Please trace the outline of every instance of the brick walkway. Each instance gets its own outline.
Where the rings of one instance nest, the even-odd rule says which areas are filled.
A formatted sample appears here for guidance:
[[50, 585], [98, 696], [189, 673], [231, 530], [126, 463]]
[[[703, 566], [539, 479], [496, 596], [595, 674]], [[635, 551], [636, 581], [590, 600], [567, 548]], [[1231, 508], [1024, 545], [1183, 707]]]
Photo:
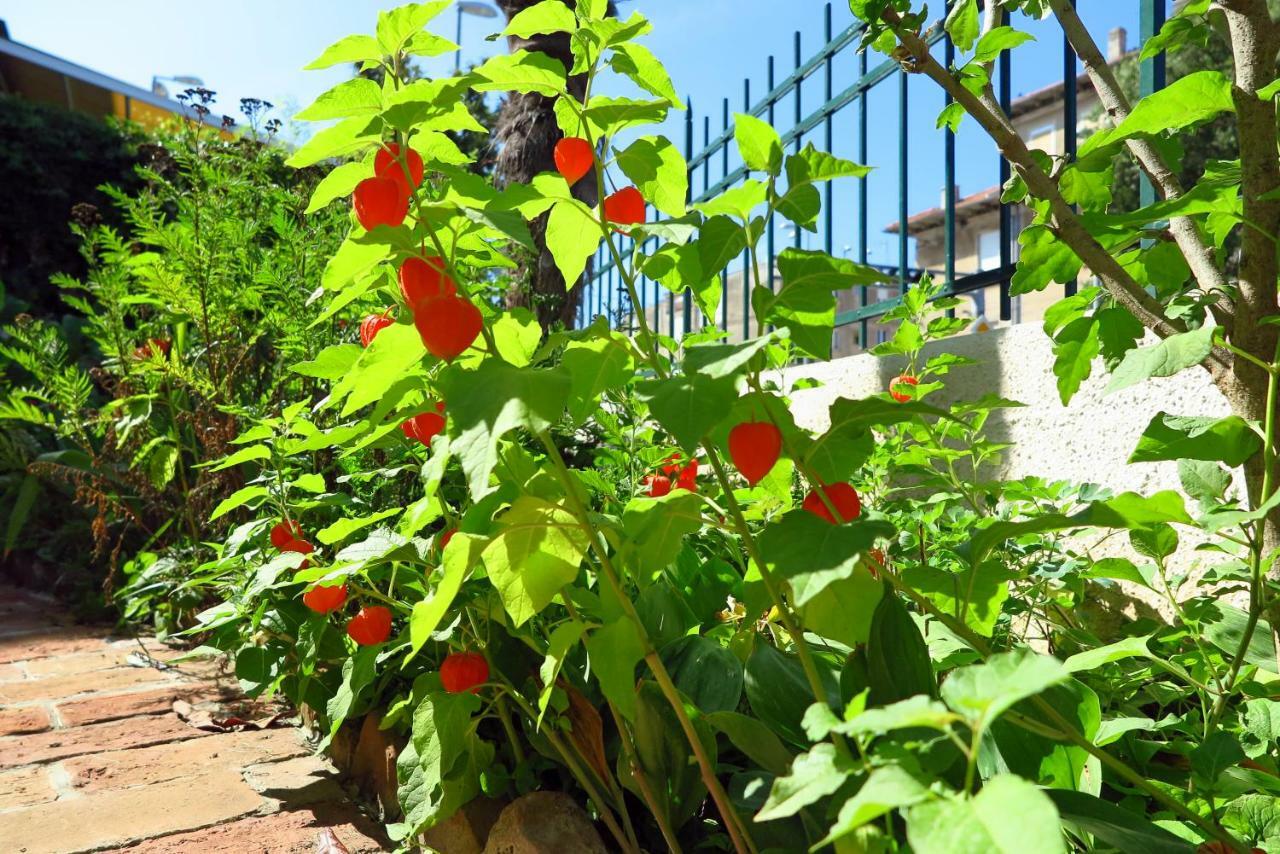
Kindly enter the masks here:
[[0, 587], [0, 852], [30, 854], [108, 851], [132, 854], [311, 854], [322, 829], [329, 828], [351, 854], [389, 850], [378, 826], [358, 810], [333, 778], [332, 765], [314, 756], [294, 727], [222, 732], [199, 729], [179, 718], [172, 706], [179, 699], [218, 718], [237, 711], [249, 719], [266, 716], [264, 710], [245, 707], [231, 678], [207, 661], [163, 665], [180, 654], [154, 640], [108, 638], [106, 630], [77, 627], [53, 603], [29, 594]]

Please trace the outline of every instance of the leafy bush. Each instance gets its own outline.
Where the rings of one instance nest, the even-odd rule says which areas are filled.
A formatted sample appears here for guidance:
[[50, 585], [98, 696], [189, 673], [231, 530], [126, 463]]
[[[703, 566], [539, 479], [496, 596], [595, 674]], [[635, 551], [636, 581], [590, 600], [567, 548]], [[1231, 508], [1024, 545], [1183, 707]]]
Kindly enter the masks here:
[[[994, 397], [934, 405], [951, 371], [976, 368], [928, 345], [960, 330], [943, 289], [922, 281], [888, 317], [898, 331], [878, 352], [907, 366], [883, 394], [835, 401], [821, 432], [793, 423], [787, 366], [795, 357], [829, 358], [836, 290], [878, 282], [883, 273], [820, 253], [787, 248], [778, 259], [779, 290], [753, 282], [757, 338], [728, 345], [710, 328], [674, 341], [645, 326], [627, 335], [602, 323], [544, 336], [529, 312], [499, 308], [494, 283], [515, 247], [529, 247], [528, 221], [547, 213], [547, 245], [569, 283], [603, 243], [635, 301], [639, 275], [692, 295], [714, 317], [724, 265], [755, 248], [772, 214], [812, 228], [821, 206], [816, 183], [862, 177], [866, 168], [813, 149], [786, 154], [776, 132], [752, 116], [735, 116], [735, 139], [752, 176], [714, 200], [687, 208], [687, 166], [668, 139], [636, 133], [680, 104], [662, 67], [638, 41], [648, 22], [605, 18], [603, 0], [548, 1], [512, 18], [506, 33], [572, 32], [573, 69], [537, 52], [495, 57], [457, 80], [407, 80], [406, 60], [454, 47], [424, 28], [443, 4], [414, 4], [380, 14], [375, 34], [333, 44], [312, 67], [355, 61], [382, 77], [346, 81], [318, 98], [302, 117], [335, 121], [289, 157], [295, 167], [348, 156], [315, 187], [313, 208], [353, 195], [354, 223], [323, 271], [327, 318], [377, 305], [361, 324], [362, 343], [331, 343], [291, 369], [317, 382], [313, 393], [250, 416], [219, 469], [243, 468], [247, 482], [211, 513], [243, 520], [185, 586], [214, 592], [221, 601], [198, 618], [209, 644], [233, 655], [240, 683], [254, 694], [278, 693], [313, 710], [326, 743], [345, 721], [374, 709], [407, 743], [398, 760], [402, 814], [390, 829], [406, 846], [472, 798], [555, 786], [578, 793], [621, 850], [1060, 851], [1213, 851], [1277, 845], [1275, 661], [1263, 612], [1276, 595], [1270, 582], [1276, 362], [1256, 356], [1269, 404], [1263, 423], [1163, 416], [1151, 424], [1134, 459], [1181, 459], [1188, 493], [1114, 494], [1095, 486], [992, 478], [1001, 447], [983, 435], [991, 412], [1017, 403]], [[1009, 191], [1042, 217], [1027, 233], [1017, 287], [1045, 287], [1077, 249], [1104, 281], [1056, 307], [1047, 329], [1057, 339], [1060, 387], [1067, 400], [1103, 351], [1121, 386], [1245, 346], [1219, 334], [1200, 291], [1166, 282], [1144, 301], [1118, 273], [1167, 260], [1167, 249], [1138, 243], [1156, 212], [1110, 224], [1120, 260], [1082, 241], [1029, 153]], [[495, 190], [445, 135], [467, 127], [466, 91], [532, 92], [554, 99], [561, 131], [584, 141], [600, 187], [609, 171], [633, 182], [592, 208], [575, 199], [563, 173]], [[930, 66], [907, 0], [852, 4], [872, 21], [867, 39], [888, 52], [900, 44], [966, 108], [987, 109], [947, 70]], [[1118, 637], [1099, 637], [1084, 615], [1100, 593], [1123, 582], [1166, 598], [1174, 621], [1134, 620]], [[1102, 221], [1101, 184], [1121, 138], [1079, 180], [1075, 200]], [[976, 2], [961, 0], [949, 26], [962, 52], [981, 51]], [[639, 99], [593, 94], [593, 82], [610, 70], [642, 90]], [[1172, 558], [1187, 533], [1204, 542], [1197, 575]], [[1233, 494], [1230, 467], [1263, 474], [1245, 497]], [[1132, 557], [1100, 557], [1095, 545], [1126, 535]], [[1175, 209], [1181, 216], [1223, 215], [1231, 200]], [[568, 93], [567, 72], [586, 74], [585, 102]], [[1007, 47], [1019, 41], [1012, 29], [982, 35]], [[1222, 596], [1246, 590], [1249, 610], [1231, 608]], [[1138, 348], [1144, 322], [1165, 340]], [[980, 59], [963, 78], [984, 85]]]
[[[75, 314], [57, 323], [23, 314], [0, 332], [0, 353], [7, 369], [0, 391], [0, 416], [15, 432], [5, 471], [10, 516], [4, 550], [40, 554], [47, 566], [85, 566], [85, 539], [93, 541], [93, 556], [113, 574], [121, 555], [178, 544], [198, 554], [211, 508], [241, 484], [238, 471], [210, 469], [208, 461], [224, 455], [243, 415], [271, 411], [290, 397], [310, 393], [310, 382], [280, 368], [281, 360], [304, 359], [318, 350], [305, 286], [337, 244], [336, 217], [303, 215], [315, 177], [292, 174], [269, 139], [230, 139], [193, 123], [139, 147], [148, 161], [138, 168], [138, 191], [106, 186], [120, 229], [87, 214], [71, 229], [79, 239], [86, 275], [81, 279], [57, 273], [52, 279]], [[91, 513], [77, 532], [48, 515], [73, 498]]]

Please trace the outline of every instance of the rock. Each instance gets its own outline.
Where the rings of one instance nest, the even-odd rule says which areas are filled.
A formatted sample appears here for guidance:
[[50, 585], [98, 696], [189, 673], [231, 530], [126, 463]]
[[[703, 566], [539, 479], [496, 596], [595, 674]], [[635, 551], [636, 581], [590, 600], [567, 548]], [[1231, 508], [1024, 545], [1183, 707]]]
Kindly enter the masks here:
[[349, 771], [351, 779], [363, 795], [376, 803], [383, 817], [396, 817], [399, 813], [397, 794], [398, 787], [396, 759], [404, 746], [392, 731], [380, 729], [382, 718], [381, 713], [373, 712], [364, 718], [351, 755]]
[[484, 849], [484, 854], [593, 854], [605, 854], [606, 849], [598, 832], [586, 812], [567, 794], [556, 792], [532, 792], [517, 799], [504, 809], [492, 829]]
[[488, 798], [482, 796], [471, 800], [446, 821], [425, 831], [420, 838], [427, 849], [444, 854], [482, 854], [485, 850], [485, 842], [508, 801]]

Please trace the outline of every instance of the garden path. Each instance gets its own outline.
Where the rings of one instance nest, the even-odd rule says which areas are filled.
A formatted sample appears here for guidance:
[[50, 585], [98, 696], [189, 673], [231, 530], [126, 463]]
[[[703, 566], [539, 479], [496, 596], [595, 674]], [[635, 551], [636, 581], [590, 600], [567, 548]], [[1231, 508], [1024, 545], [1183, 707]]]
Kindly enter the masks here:
[[[388, 850], [378, 824], [360, 812], [335, 780], [332, 766], [312, 753], [297, 729], [280, 721], [264, 726], [274, 711], [243, 699], [234, 678], [209, 661], [174, 662], [182, 653], [153, 639], [112, 636], [108, 629], [79, 626], [50, 599], [0, 586], [0, 852], [30, 854], [106, 851], [122, 854], [300, 854], [321, 851], [374, 852]], [[327, 827], [343, 848], [318, 845]]]

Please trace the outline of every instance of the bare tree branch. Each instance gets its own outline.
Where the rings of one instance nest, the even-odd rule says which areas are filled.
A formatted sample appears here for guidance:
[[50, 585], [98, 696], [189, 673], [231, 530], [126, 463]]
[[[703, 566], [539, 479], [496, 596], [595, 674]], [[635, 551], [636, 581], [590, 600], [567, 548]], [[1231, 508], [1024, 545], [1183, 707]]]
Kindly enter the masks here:
[[[1115, 76], [1112, 68], [1080, 19], [1073, 4], [1065, 0], [1049, 0], [1052, 9], [1064, 31], [1072, 48], [1080, 58], [1104, 108], [1115, 124], [1123, 121], [1130, 113], [1131, 107]], [[1223, 327], [1232, 328], [1232, 314], [1225, 276], [1216, 261], [1213, 250], [1205, 240], [1194, 220], [1188, 217], [1172, 217], [1168, 228], [1188, 264], [1201, 289], [1220, 296], [1213, 313]], [[1164, 199], [1174, 199], [1183, 193], [1178, 176], [1171, 170], [1152, 143], [1145, 138], [1135, 137], [1126, 141], [1138, 164]]]

